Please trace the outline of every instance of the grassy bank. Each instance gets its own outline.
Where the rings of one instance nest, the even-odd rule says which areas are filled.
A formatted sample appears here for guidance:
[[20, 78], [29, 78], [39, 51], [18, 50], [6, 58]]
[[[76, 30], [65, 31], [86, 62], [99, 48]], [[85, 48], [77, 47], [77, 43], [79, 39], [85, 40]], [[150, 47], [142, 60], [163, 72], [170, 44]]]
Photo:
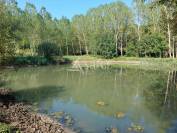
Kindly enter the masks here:
[[149, 62], [150, 60], [150, 62], [157, 61], [164, 62], [165, 64], [165, 62], [169, 63], [172, 62], [177, 64], [177, 59], [167, 58], [147, 58], [131, 57], [124, 57], [126, 56], [121, 57], [117, 57], [109, 59], [106, 59], [101, 56], [100, 56], [85, 55], [81, 56], [65, 56], [62, 58], [68, 59], [72, 61], [77, 61], [75, 60], [82, 61], [87, 61], [85, 60], [90, 61], [100, 60], [107, 61], [107, 60], [114, 61], [145, 61]]
[[56, 56], [51, 58], [47, 58], [39, 56], [22, 56], [24, 57], [17, 56], [10, 60], [4, 63], [6, 67], [7, 66], [29, 66], [27, 65], [36, 66], [46, 65], [57, 64], [70, 64], [70, 63], [85, 67], [95, 66], [99, 66], [110, 65], [114, 67], [115, 67], [118, 65], [138, 67], [146, 68], [151, 69], [172, 69], [177, 70], [177, 59], [165, 58], [147, 58], [129, 57], [119, 57], [110, 59], [106, 59], [100, 56], [96, 56], [88, 55], [90, 56], [84, 55], [82, 56], [62, 56], [64, 57]]
[[0, 133], [10, 133], [11, 131], [11, 127], [9, 125], [2, 123], [0, 123]]
[[[109, 59], [105, 59], [99, 56], [64, 56], [65, 59], [69, 60], [74, 63], [77, 62], [79, 64], [84, 64], [91, 65], [89, 64], [99, 63], [100, 66], [100, 62], [104, 65], [105, 65], [107, 61], [108, 66], [109, 65], [111, 65], [115, 67], [118, 65], [120, 66], [121, 65], [126, 66], [141, 67], [149, 69], [172, 69], [177, 70], [177, 59], [165, 58], [147, 58], [129, 57], [120, 57]], [[92, 62], [94, 63], [91, 63]]]

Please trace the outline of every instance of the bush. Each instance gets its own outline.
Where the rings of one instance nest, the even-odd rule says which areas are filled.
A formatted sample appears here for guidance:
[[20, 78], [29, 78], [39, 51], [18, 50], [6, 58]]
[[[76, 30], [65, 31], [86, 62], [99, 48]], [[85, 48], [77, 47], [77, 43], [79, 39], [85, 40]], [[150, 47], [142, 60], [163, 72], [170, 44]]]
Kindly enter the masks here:
[[138, 42], [138, 46], [137, 46], [138, 48], [139, 56], [144, 57], [144, 56], [157, 57], [161, 57], [166, 50], [167, 50], [167, 46], [165, 40], [165, 38], [161, 35], [157, 33], [153, 34], [144, 36], [140, 42]]
[[138, 56], [138, 51], [137, 44], [132, 42], [130, 42], [127, 46], [126, 51], [126, 55], [132, 57]]
[[0, 3], [0, 20], [1, 18], [0, 23], [0, 64], [5, 62], [12, 58], [15, 54], [15, 45], [14, 40], [16, 40], [15, 34], [17, 27], [15, 29], [14, 26], [17, 26], [17, 21], [16, 21], [13, 19], [12, 18], [8, 13], [8, 7], [7, 9], [5, 5], [1, 0]]
[[115, 40], [111, 37], [114, 37], [107, 34], [100, 34], [100, 35], [96, 37], [98, 38], [94, 40], [98, 40], [94, 42], [96, 46], [94, 50], [96, 50], [96, 53], [99, 55], [103, 56], [105, 58], [113, 58], [115, 55], [116, 57], [115, 44], [113, 40]]
[[1, 123], [0, 124], [0, 133], [10, 133], [11, 131], [10, 127], [8, 125]]
[[59, 46], [58, 48], [57, 44], [48, 42], [44, 42], [40, 44], [39, 43], [37, 50], [37, 52], [39, 56], [43, 56], [49, 59], [50, 58], [53, 56], [55, 56], [59, 55]]
[[44, 57], [34, 56], [29, 56], [25, 57], [16, 57], [14, 60], [14, 64], [17, 65], [46, 65], [50, 63], [50, 59], [49, 61], [48, 59]]

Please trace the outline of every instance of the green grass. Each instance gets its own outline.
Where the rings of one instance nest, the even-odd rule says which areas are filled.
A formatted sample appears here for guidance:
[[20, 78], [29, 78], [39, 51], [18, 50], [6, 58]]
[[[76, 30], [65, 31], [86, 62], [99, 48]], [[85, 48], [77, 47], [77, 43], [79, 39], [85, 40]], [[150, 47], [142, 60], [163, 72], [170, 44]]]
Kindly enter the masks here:
[[96, 56], [88, 55], [84, 55], [82, 56], [65, 56], [62, 58], [68, 59], [72, 61], [77, 61], [75, 60], [82, 61], [86, 61], [84, 60], [88, 61], [92, 61], [100, 59], [104, 59], [100, 57], [102, 56]]
[[[141, 67], [155, 69], [172, 69], [177, 70], [177, 59], [165, 58], [147, 58], [129, 57], [118, 57], [110, 59], [106, 59], [100, 56], [95, 56], [91, 55], [87, 56], [88, 55], [84, 55], [82, 56], [62, 56], [64, 57], [57, 56], [53, 57], [53, 59], [52, 61], [47, 59], [43, 57], [35, 56], [34, 57], [30, 56], [19, 57], [15, 57], [15, 59], [11, 62], [9, 62], [13, 64], [11, 65], [41, 65], [58, 64], [63, 64], [70, 63], [77, 60], [78, 61], [95, 61], [99, 60], [106, 61], [127, 61], [119, 64], [121, 65], [117, 64], [120, 66], [120, 65], [133, 66], [137, 65]], [[132, 63], [133, 65], [130, 64]], [[116, 66], [118, 65], [113, 65]], [[138, 60], [138, 64], [137, 62]], [[57, 63], [54, 63], [55, 62]]]
[[70, 60], [73, 61], [79, 60], [77, 61], [88, 61], [103, 60], [118, 61], [134, 61], [149, 62], [157, 62], [170, 63], [175, 64], [173, 63], [177, 64], [177, 59], [167, 58], [147, 58], [131, 57], [124, 57], [126, 56], [121, 57], [117, 57], [110, 59], [106, 59], [100, 56], [96, 56], [88, 55], [90, 56], [84, 55], [82, 56], [66, 56], [62, 57]]
[[6, 125], [8, 124], [0, 123], [0, 133], [10, 133], [11, 131], [11, 130], [10, 126]]
[[[132, 65], [132, 66], [137, 67], [137, 66], [142, 68], [149, 69], [163, 69], [163, 70], [165, 69], [170, 70], [168, 69], [172, 70], [171, 69], [177, 70], [177, 59], [167, 58], [146, 58], [130, 57], [118, 57], [110, 59], [105, 59], [99, 56], [89, 56], [83, 55], [85, 56], [64, 56], [64, 58], [72, 61], [91, 61], [102, 60], [109, 61], [107, 60], [112, 61], [126, 61], [125, 63], [122, 64], [122, 63], [118, 66], [122, 65], [126, 66], [131, 66], [130, 64], [126, 63], [127, 62], [131, 62], [129, 63], [133, 62], [138, 61], [141, 63], [134, 65], [136, 64]], [[113, 65], [115, 67], [119, 65]]]

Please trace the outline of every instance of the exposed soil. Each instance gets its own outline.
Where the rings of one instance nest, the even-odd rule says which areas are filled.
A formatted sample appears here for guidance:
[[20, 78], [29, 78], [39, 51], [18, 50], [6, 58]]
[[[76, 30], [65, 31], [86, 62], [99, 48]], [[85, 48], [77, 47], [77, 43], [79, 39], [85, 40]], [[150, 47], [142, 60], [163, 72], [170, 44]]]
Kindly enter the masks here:
[[0, 88], [0, 122], [8, 124], [14, 129], [16, 129], [22, 133], [70, 133], [72, 132], [67, 129], [64, 129], [62, 125], [56, 121], [45, 115], [40, 114], [33, 112], [30, 106], [31, 105], [27, 105], [24, 103], [20, 103], [16, 101], [15, 97], [11, 94], [12, 92], [12, 90], [3, 88]]

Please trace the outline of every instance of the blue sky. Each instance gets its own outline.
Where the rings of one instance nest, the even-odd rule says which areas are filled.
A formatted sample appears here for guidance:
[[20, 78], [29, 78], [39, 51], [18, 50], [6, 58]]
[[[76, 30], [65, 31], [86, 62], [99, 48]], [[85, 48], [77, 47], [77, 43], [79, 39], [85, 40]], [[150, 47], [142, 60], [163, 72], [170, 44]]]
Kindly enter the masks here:
[[[117, 0], [17, 0], [18, 4], [20, 7], [20, 8], [24, 9], [26, 1], [27, 2], [33, 3], [36, 6], [38, 10], [43, 6], [51, 13], [53, 17], [60, 18], [63, 16], [65, 16], [71, 19], [74, 15], [79, 14], [85, 14], [88, 10], [88, 9], [99, 6], [99, 5], [112, 2]], [[129, 6], [131, 5], [132, 1], [133, 0], [120, 0], [127, 4]]]

